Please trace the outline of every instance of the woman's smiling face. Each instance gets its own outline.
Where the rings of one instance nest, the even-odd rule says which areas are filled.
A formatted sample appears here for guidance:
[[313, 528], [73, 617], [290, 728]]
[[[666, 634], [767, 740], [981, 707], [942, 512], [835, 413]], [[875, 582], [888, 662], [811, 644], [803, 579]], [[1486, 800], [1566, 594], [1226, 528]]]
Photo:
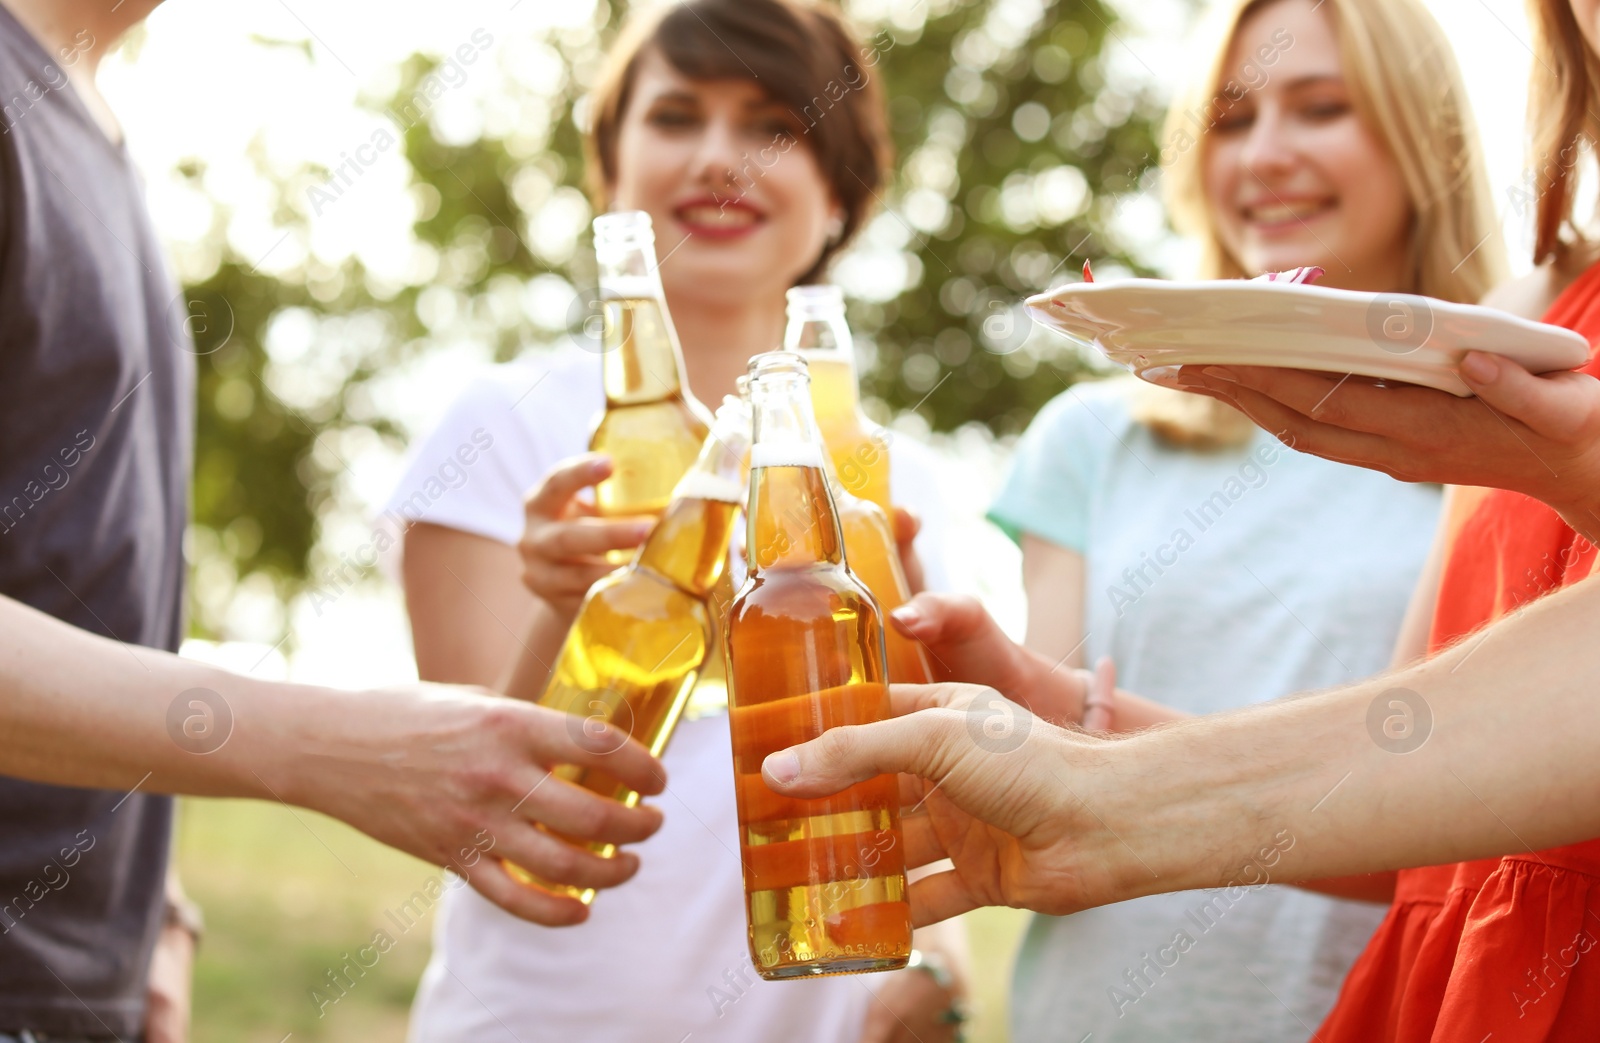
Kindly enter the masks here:
[[[1224, 82], [1259, 83], [1234, 100], [1225, 92], [1215, 100], [1216, 122], [1203, 141], [1205, 190], [1221, 241], [1243, 268], [1253, 273], [1317, 264], [1327, 270], [1321, 284], [1373, 290], [1404, 289], [1413, 209], [1400, 169], [1386, 147], [1355, 111], [1341, 64], [1338, 41], [1330, 13], [1312, 0], [1277, 0], [1253, 10], [1237, 27], [1224, 70]], [[1259, 56], [1277, 54], [1269, 66]]]
[[669, 297], [711, 298], [733, 304], [783, 292], [814, 265], [841, 210], [803, 137], [804, 128], [785, 107], [772, 100], [755, 81], [743, 79], [694, 80], [680, 73], [654, 47], [640, 54], [629, 101], [619, 123], [616, 178], [610, 188], [614, 207], [647, 211], [654, 224], [663, 283]]

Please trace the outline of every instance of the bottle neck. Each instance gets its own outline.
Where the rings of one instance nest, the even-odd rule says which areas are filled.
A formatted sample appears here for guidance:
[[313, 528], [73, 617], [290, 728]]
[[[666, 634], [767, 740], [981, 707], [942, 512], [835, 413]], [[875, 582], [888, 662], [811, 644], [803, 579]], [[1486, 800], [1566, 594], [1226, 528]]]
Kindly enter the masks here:
[[820, 466], [775, 465], [752, 468], [751, 503], [747, 520], [747, 552], [751, 575], [767, 572], [844, 565], [843, 538], [830, 486]]
[[675, 487], [671, 503], [639, 551], [634, 564], [655, 573], [694, 596], [705, 597], [720, 578], [726, 560], [733, 518], [744, 499], [743, 470], [751, 439], [748, 411], [723, 407], [692, 466]]
[[747, 548], [752, 574], [768, 570], [844, 564], [844, 549], [837, 511], [830, 489], [830, 464], [813, 416], [806, 377], [796, 374], [776, 374], [759, 377], [752, 386], [755, 438], [751, 454], [751, 474]]
[[815, 351], [841, 351], [849, 353], [853, 346], [852, 335], [842, 311], [832, 309], [815, 311], [791, 306], [788, 312], [784, 340], [784, 350], [805, 353]]
[[696, 497], [675, 499], [669, 506], [634, 560], [634, 568], [655, 575], [693, 597], [705, 599], [725, 572], [732, 527], [739, 504], [735, 501]]
[[[658, 274], [652, 270], [649, 275], [603, 273], [600, 283], [603, 308], [603, 382], [608, 405], [635, 405], [681, 398], [686, 384], [681, 349], [666, 305]], [[636, 268], [644, 261], [635, 259], [627, 267]], [[653, 256], [643, 259], [653, 263]]]
[[784, 348], [803, 355], [809, 365], [812, 396], [820, 416], [852, 416], [859, 411], [859, 394], [852, 335], [842, 311], [808, 314], [791, 309], [785, 333]]

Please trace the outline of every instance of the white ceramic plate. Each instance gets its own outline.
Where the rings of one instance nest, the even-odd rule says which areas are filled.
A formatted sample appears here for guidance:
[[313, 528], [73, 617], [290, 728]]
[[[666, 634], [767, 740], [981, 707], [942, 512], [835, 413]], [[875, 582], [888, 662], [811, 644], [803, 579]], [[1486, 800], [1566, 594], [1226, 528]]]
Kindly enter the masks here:
[[1034, 320], [1138, 373], [1156, 367], [1189, 364], [1263, 365], [1349, 373], [1428, 386], [1463, 397], [1471, 394], [1456, 372], [1460, 357], [1471, 348], [1511, 358], [1533, 373], [1576, 368], [1589, 360], [1589, 345], [1573, 331], [1516, 317], [1492, 309], [1412, 295], [1366, 293], [1300, 284], [1235, 280], [1200, 282], [1131, 279], [1113, 282], [1072, 284], [1025, 301]]

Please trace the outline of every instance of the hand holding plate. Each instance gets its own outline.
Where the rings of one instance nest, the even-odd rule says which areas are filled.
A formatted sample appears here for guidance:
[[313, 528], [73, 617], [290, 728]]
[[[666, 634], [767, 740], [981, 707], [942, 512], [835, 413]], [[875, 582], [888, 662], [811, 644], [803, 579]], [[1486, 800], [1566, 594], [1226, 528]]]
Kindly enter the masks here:
[[1600, 541], [1600, 380], [1573, 370], [1536, 375], [1499, 356], [1473, 351], [1465, 355], [1458, 372], [1476, 397], [1462, 398], [1420, 386], [1377, 384], [1365, 378], [1330, 373], [1254, 366], [1182, 366], [1175, 385], [1228, 402], [1296, 450], [1378, 470], [1402, 480], [1497, 487], [1522, 492], [1550, 504], [1582, 535]]

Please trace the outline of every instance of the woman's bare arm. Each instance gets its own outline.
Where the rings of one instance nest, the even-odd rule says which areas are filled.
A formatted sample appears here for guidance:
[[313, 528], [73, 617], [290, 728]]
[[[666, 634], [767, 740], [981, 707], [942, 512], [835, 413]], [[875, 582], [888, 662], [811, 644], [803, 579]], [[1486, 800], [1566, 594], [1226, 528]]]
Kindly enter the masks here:
[[406, 534], [402, 572], [420, 676], [425, 680], [482, 685], [527, 701], [538, 701], [569, 624], [527, 589], [522, 580], [523, 561], [516, 548], [484, 537], [441, 526], [417, 524]]
[[402, 576], [419, 673], [424, 680], [498, 687], [512, 656], [526, 636], [536, 601], [520, 582], [521, 562], [516, 549], [498, 541], [448, 527], [422, 523], [412, 526], [403, 539]]
[[1421, 660], [1426, 654], [1447, 550], [1451, 505], [1454, 494], [1452, 489], [1446, 488], [1441, 507], [1441, 512], [1434, 538], [1405, 613], [1391, 659], [1391, 668], [1399, 669]]
[[1022, 535], [1023, 578], [1028, 610], [1024, 646], [1042, 656], [1067, 668], [1080, 668], [1085, 665], [1084, 634], [1086, 565], [1083, 554], [1029, 533]]

